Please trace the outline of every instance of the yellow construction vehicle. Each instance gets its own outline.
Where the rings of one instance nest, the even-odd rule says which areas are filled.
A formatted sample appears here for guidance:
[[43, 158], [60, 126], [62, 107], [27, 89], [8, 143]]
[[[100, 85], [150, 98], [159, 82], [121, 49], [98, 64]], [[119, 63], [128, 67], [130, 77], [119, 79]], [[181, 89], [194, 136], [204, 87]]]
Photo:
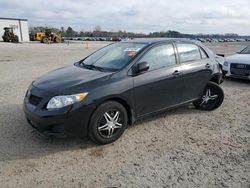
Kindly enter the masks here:
[[34, 39], [36, 41], [42, 41], [43, 37], [45, 37], [45, 33], [43, 32], [37, 32], [36, 34], [35, 32]]
[[34, 37], [34, 39], [37, 41], [41, 41], [39, 42], [48, 44], [53, 42], [56, 43], [61, 43], [61, 35], [58, 33], [52, 32], [50, 31], [52, 30], [48, 29], [44, 32], [37, 32]]
[[6, 27], [4, 29], [5, 31], [3, 36], [2, 37], [4, 42], [9, 42], [18, 43], [19, 41], [18, 36], [14, 34], [13, 29], [14, 28]]

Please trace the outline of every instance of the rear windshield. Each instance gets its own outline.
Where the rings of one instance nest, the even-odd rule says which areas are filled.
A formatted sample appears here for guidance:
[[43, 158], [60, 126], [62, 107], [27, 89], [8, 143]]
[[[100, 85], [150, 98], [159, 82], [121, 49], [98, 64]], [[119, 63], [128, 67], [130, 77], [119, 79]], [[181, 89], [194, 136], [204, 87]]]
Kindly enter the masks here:
[[82, 61], [83, 65], [93, 65], [100, 68], [110, 70], [118, 70], [122, 68], [126, 65], [127, 65], [130, 60], [147, 45], [143, 43], [141, 43], [121, 42], [109, 45], [97, 51]]

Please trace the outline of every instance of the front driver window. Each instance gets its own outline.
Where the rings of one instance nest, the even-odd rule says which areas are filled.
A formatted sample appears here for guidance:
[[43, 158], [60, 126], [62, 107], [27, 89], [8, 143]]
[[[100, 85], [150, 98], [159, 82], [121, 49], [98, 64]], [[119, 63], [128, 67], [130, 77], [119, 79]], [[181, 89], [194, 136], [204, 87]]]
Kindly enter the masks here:
[[181, 64], [182, 63], [192, 61], [200, 60], [201, 58], [201, 56], [198, 46], [197, 46], [193, 44], [183, 44], [177, 43], [177, 47], [180, 59]]
[[149, 71], [152, 70], [158, 69], [163, 67], [167, 67], [171, 66], [176, 65], [176, 59], [174, 50], [172, 44], [168, 44], [166, 45], [162, 45], [155, 47], [151, 49], [144, 55], [140, 61], [141, 62], [147, 62], [149, 65]]

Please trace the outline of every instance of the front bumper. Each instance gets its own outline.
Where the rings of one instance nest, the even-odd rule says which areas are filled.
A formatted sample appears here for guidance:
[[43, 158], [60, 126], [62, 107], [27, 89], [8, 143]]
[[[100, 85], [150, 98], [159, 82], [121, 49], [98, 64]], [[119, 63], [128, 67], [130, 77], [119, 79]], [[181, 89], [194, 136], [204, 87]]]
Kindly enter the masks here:
[[[48, 136], [52, 136], [60, 138], [69, 137], [83, 137], [87, 136], [89, 120], [94, 110], [93, 106], [81, 104], [77, 104], [65, 107], [60, 109], [54, 110], [47, 110], [45, 107], [48, 101], [52, 96], [54, 94], [48, 94], [44, 91], [37, 88], [32, 87], [29, 93], [25, 96], [24, 100], [23, 109], [27, 120], [30, 125], [44, 135]], [[30, 95], [38, 96], [42, 98], [41, 102], [37, 105], [31, 104], [29, 99]]]
[[223, 69], [223, 76], [228, 77], [241, 79], [250, 80], [250, 75], [238, 74], [233, 74], [229, 71], [231, 70], [227, 70]]
[[223, 66], [223, 75], [227, 77], [237, 78], [242, 79], [250, 80], [250, 65], [246, 64], [234, 63], [228, 63], [228, 66]]

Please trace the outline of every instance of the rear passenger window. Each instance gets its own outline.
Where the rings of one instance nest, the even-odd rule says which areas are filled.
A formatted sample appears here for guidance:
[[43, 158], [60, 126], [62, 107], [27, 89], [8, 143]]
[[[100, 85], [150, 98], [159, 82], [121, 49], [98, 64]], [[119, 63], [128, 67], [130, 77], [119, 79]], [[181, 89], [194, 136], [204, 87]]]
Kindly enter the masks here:
[[199, 47], [193, 44], [178, 44], [177, 42], [177, 47], [180, 59], [181, 64], [182, 63], [190, 61], [200, 60], [201, 59], [201, 55], [200, 52]]
[[204, 49], [200, 48], [201, 55], [202, 59], [204, 59], [208, 58], [208, 56], [206, 52], [205, 53]]
[[173, 46], [172, 44], [165, 44], [167, 45], [163, 45], [155, 47], [150, 50], [144, 55], [140, 61], [141, 62], [146, 62], [150, 65], [149, 70], [153, 70], [158, 69], [162, 67], [167, 67], [171, 66], [176, 65], [176, 58]]

